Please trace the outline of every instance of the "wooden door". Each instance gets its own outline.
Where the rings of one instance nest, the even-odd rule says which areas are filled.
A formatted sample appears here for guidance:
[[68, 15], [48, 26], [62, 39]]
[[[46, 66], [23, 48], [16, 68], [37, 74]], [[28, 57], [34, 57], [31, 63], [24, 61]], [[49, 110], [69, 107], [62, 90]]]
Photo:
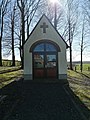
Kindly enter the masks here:
[[46, 62], [45, 66], [46, 76], [48, 78], [57, 78], [57, 55], [55, 54], [46, 54]]
[[54, 54], [50, 53], [46, 53], [48, 52], [44, 53], [40, 54], [42, 53], [35, 53], [33, 58], [34, 68], [33, 73], [34, 71], [34, 76], [35, 80], [37, 78], [41, 79], [39, 78], [57, 78], [57, 54], [55, 53], [56, 54], [52, 53]]

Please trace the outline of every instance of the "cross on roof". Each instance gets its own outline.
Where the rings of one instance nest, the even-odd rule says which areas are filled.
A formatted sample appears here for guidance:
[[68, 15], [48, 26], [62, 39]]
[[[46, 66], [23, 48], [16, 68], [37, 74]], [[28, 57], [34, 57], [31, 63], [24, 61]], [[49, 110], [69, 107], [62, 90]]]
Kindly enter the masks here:
[[47, 26], [45, 22], [44, 21], [43, 25], [40, 26], [40, 28], [43, 28], [43, 33], [46, 33], [46, 28], [48, 28], [48, 24]]

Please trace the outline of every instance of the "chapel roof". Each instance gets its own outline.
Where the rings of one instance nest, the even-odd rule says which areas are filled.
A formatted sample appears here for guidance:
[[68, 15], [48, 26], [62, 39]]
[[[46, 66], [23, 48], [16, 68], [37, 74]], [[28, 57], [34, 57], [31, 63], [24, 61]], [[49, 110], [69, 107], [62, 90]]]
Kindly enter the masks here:
[[54, 25], [53, 25], [45, 14], [43, 14], [41, 18], [39, 20], [34, 28], [30, 34], [25, 42], [26, 43], [27, 42], [29, 38], [32, 34], [40, 22], [43, 18], [44, 17], [47, 19], [50, 24], [54, 29], [56, 32], [64, 42], [66, 44], [66, 48], [68, 48], [69, 47], [65, 40], [64, 39], [60, 34], [58, 31], [58, 30], [55, 29]]

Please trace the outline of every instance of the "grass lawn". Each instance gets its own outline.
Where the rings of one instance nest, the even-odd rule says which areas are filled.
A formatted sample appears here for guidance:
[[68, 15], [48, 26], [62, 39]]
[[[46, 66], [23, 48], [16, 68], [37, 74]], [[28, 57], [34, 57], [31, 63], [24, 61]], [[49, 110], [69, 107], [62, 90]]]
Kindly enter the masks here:
[[[83, 70], [86, 70], [87, 72], [88, 68], [90, 73], [90, 64], [83, 64]], [[76, 65], [76, 69], [79, 70], [80, 70], [80, 64], [78, 65]]]
[[[83, 74], [78, 71], [78, 72], [73, 71], [69, 70], [68, 71], [68, 78], [69, 84], [71, 88], [74, 92], [86, 106], [90, 109], [90, 77], [89, 79], [90, 75], [90, 72], [86, 71], [83, 72]], [[87, 74], [88, 77], [86, 77]]]
[[8, 84], [16, 79], [17, 79], [23, 76], [23, 71], [22, 70], [18, 70], [18, 71], [9, 72], [9, 73], [0, 74], [0, 88], [1, 88]]
[[0, 73], [6, 71], [19, 69], [21, 67], [19, 66], [15, 67], [0, 67]]

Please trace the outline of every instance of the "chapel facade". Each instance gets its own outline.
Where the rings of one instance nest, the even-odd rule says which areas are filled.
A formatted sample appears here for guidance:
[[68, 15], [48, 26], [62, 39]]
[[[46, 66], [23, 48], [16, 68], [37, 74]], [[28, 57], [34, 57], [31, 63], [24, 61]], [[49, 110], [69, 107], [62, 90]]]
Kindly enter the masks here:
[[63, 80], [63, 81], [67, 79], [67, 65], [66, 54], [66, 50], [68, 47], [67, 43], [66, 43], [62, 37], [54, 27], [49, 20], [45, 15], [43, 15], [31, 33], [29, 37], [25, 43], [24, 46], [24, 80], [28, 80], [41, 79], [54, 79]]

